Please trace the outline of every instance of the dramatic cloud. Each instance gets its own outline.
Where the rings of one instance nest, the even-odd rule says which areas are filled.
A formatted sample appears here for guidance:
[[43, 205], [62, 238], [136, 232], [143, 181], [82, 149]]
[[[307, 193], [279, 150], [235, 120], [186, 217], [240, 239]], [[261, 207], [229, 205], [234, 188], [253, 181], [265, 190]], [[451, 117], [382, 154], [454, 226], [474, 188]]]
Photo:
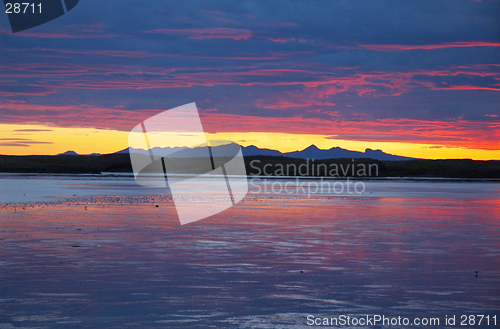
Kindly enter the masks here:
[[51, 131], [53, 130], [43, 129], [17, 129], [13, 131], [18, 132], [46, 132]]
[[169, 108], [196, 101], [202, 113], [204, 124], [212, 132], [277, 132], [334, 135], [350, 140], [395, 141], [448, 144], [452, 146], [498, 149], [500, 118], [500, 1], [364, 1], [291, 1], [287, 0], [240, 2], [226, 0], [177, 2], [155, 0], [140, 2], [131, 0], [115, 1], [86, 0], [69, 13], [44, 25], [15, 34], [10, 33], [7, 19], [0, 21], [0, 122], [5, 123], [36, 123], [67, 127], [95, 127], [127, 131], [146, 118]]
[[18, 138], [0, 138], [0, 146], [5, 147], [28, 147], [33, 145], [48, 144], [54, 144], [51, 142], [39, 141], [35, 141], [30, 139]]
[[248, 40], [252, 36], [252, 32], [248, 30], [229, 28], [218, 27], [216, 28], [202, 28], [180, 29], [160, 29], [145, 31], [147, 33], [160, 33], [176, 35], [182, 35], [187, 36], [192, 39], [214, 39], [218, 38], [223, 39], [244, 40]]
[[370, 50], [385, 51], [389, 51], [418, 50], [416, 49], [427, 50], [451, 48], [478, 47], [500, 47], [500, 42], [450, 42], [448, 43], [440, 44], [406, 45], [359, 45], [360, 47], [365, 48]]

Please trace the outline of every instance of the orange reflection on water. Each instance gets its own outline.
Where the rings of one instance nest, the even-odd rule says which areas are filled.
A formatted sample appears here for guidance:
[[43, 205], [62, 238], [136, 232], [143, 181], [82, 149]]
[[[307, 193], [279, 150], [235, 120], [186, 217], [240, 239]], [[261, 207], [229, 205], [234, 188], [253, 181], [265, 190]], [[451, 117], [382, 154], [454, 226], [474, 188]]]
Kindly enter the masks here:
[[[362, 198], [291, 198], [249, 197], [230, 209], [204, 220], [181, 226], [171, 201], [147, 198], [141, 202], [127, 202], [127, 198], [108, 202], [77, 202], [19, 207], [7, 206], [0, 208], [0, 263], [2, 267], [2, 297], [12, 301], [6, 307], [9, 312], [27, 316], [21, 304], [28, 299], [35, 314], [46, 314], [48, 305], [54, 305], [69, 318], [90, 321], [96, 310], [91, 307], [96, 302], [112, 314], [128, 314], [137, 308], [143, 312], [131, 321], [148, 317], [168, 319], [179, 310], [191, 310], [197, 317], [212, 312], [238, 316], [243, 308], [268, 313], [279, 305], [282, 312], [301, 312], [305, 308], [314, 313], [336, 313], [340, 304], [347, 313], [376, 313], [382, 309], [388, 314], [396, 310], [442, 314], [453, 304], [455, 313], [466, 312], [472, 303], [487, 313], [493, 310], [500, 286], [498, 257], [500, 224], [498, 218], [499, 200], [489, 199]], [[74, 298], [60, 298], [64, 296], [81, 296], [87, 303]]]

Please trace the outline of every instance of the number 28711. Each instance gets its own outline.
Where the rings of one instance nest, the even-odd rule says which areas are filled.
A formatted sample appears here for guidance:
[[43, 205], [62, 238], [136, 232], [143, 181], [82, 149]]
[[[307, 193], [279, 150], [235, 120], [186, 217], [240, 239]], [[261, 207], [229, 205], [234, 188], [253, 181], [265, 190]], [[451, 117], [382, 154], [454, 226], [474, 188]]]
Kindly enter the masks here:
[[17, 14], [34, 13], [32, 14], [38, 13], [42, 14], [42, 4], [35, 5], [35, 3], [6, 3], [6, 13], [9, 14]]

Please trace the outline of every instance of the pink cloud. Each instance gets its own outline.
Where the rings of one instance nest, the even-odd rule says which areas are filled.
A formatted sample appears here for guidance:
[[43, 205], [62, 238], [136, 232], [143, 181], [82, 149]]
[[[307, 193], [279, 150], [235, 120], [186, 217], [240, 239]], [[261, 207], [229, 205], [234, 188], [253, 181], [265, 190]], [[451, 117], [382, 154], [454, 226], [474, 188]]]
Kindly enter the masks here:
[[[496, 150], [500, 149], [500, 122], [495, 115], [489, 115], [488, 121], [467, 121], [462, 119], [450, 120], [374, 119], [366, 115], [362, 115], [352, 119], [347, 119], [339, 117], [336, 112], [323, 113], [329, 115], [328, 119], [308, 115], [309, 112], [319, 114], [324, 112], [312, 109], [299, 116], [284, 117], [280, 116], [268, 117], [229, 114], [219, 113], [215, 107], [199, 110], [204, 128], [208, 132], [274, 132], [331, 135], [335, 133], [335, 138], [347, 140], [401, 142], [436, 144], [444, 144], [458, 147]], [[107, 108], [75, 104], [64, 106], [50, 106], [46, 105], [8, 102], [0, 105], [0, 120], [4, 123], [17, 123], [22, 124], [27, 122], [66, 127], [86, 127], [112, 129], [127, 131], [133, 127], [139, 122], [161, 112], [162, 110], [150, 110], [130, 111], [119, 108]], [[302, 103], [286, 104], [276, 103], [274, 107], [283, 108], [290, 106], [304, 106], [314, 104], [317, 100], [306, 100]], [[21, 140], [10, 140], [3, 142], [22, 144]]]
[[416, 45], [390, 44], [385, 45], [377, 44], [368, 45], [360, 44], [357, 46], [371, 50], [378, 51], [394, 51], [415, 50], [420, 49], [425, 50], [429, 50], [451, 48], [476, 47], [500, 47], [500, 42], [447, 42], [449, 43], [438, 44]]
[[[103, 33], [97, 30], [87, 30], [81, 32], [87, 32], [85, 33], [73, 33], [75, 34], [68, 33], [46, 32], [41, 32], [23, 31], [16, 33], [16, 36], [24, 37], [43, 38], [70, 38], [81, 39], [104, 38], [109, 38], [117, 36], [111, 33]], [[7, 34], [11, 35], [13, 33], [4, 29], [0, 29], [0, 34]]]
[[500, 149], [500, 122], [471, 122], [460, 119], [447, 121], [441, 120], [432, 121], [426, 120], [401, 119], [353, 120], [338, 119], [326, 120], [318, 118], [305, 118], [301, 116], [289, 117], [262, 117], [225, 114], [216, 114], [206, 115], [202, 112], [203, 126], [207, 132], [275, 132], [288, 133], [299, 132], [303, 134], [317, 134], [328, 135], [335, 134], [335, 139], [341, 139], [357, 141], [382, 142], [400, 142], [434, 144], [446, 144], [457, 147], [496, 150]]
[[26, 52], [36, 50], [34, 51], [42, 52], [75, 55], [73, 54], [96, 56], [124, 57], [133, 58], [163, 57], [180, 58], [190, 58], [211, 59], [234, 60], [250, 60], [254, 61], [261, 60], [276, 60], [286, 56], [292, 56], [293, 53], [290, 54], [284, 53], [268, 56], [260, 54], [252, 54], [237, 56], [230, 56], [226, 57], [222, 56], [214, 56], [192, 55], [168, 53], [160, 53], [145, 51], [128, 51], [106, 50], [79, 50], [61, 49], [39, 48], [35, 48], [33, 49], [25, 49], [21, 50], [15, 49], [3, 49], [7, 51], [24, 51]]
[[267, 39], [273, 41], [273, 42], [282, 43], [292, 42], [295, 41], [295, 38], [286, 38], [288, 39], [282, 38], [272, 38], [268, 37]]
[[250, 30], [219, 27], [215, 28], [201, 28], [179, 29], [157, 29], [153, 30], [145, 31], [145, 33], [159, 33], [175, 35], [180, 35], [187, 36], [191, 39], [208, 39], [217, 38], [239, 40], [247, 40], [253, 35]]
[[331, 102], [312, 99], [311, 98], [297, 99], [291, 95], [288, 95], [291, 97], [278, 97], [269, 100], [261, 99], [256, 100], [255, 102], [258, 107], [270, 109], [284, 109], [298, 107], [323, 106], [335, 106], [335, 104]]

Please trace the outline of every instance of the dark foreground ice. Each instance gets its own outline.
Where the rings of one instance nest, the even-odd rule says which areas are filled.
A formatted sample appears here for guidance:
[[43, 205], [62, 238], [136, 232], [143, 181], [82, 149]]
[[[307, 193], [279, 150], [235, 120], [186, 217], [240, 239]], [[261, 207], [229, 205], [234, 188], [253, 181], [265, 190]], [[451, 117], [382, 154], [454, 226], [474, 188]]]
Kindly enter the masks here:
[[[298, 197], [294, 196], [250, 195], [238, 205], [210, 218], [180, 227], [170, 198], [160, 196], [98, 197], [56, 203], [8, 204], [0, 205], [0, 328], [308, 328], [307, 316], [334, 318], [339, 316], [362, 317], [378, 315], [389, 317], [440, 318], [440, 327], [445, 328], [445, 317], [456, 316], [456, 328], [462, 315], [490, 315], [490, 326], [483, 321], [481, 327], [494, 328], [492, 317], [496, 315], [497, 327], [500, 321], [500, 203], [498, 185], [485, 185], [494, 195], [465, 194], [457, 190], [457, 198], [451, 190], [444, 195], [426, 198], [424, 188], [418, 197], [400, 192], [399, 195]], [[403, 188], [396, 182], [392, 182], [394, 190]]]

